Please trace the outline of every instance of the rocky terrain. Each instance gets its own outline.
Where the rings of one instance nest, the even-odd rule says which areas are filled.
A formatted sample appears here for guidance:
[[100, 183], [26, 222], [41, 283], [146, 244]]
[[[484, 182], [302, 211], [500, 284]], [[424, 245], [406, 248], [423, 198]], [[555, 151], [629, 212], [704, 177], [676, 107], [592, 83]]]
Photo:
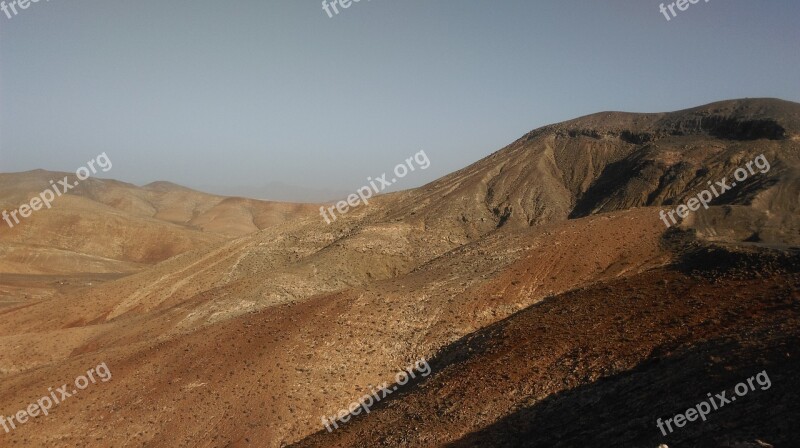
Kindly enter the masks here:
[[[572, 447], [585, 445], [655, 447], [662, 443], [682, 447], [732, 447], [759, 446], [757, 440], [775, 446], [794, 446], [799, 441], [790, 417], [800, 413], [800, 385], [797, 378], [800, 341], [800, 251], [777, 254], [751, 250], [739, 254], [715, 249], [711, 255], [703, 250], [693, 251], [672, 265], [552, 297], [463, 338], [440, 351], [430, 363], [435, 374], [401, 394], [373, 408], [371, 413], [328, 435], [324, 430], [292, 447], [411, 446], [483, 447], [544, 446]], [[766, 369], [772, 385], [708, 416], [708, 422], [696, 422], [664, 438], [655, 425], [657, 418], [667, 418], [704, 400], [707, 392], [731, 391], [736, 384]], [[718, 256], [736, 260], [731, 267], [707, 269]]]
[[[420, 188], [381, 196], [327, 226], [315, 207], [210, 196], [162, 182], [141, 187], [98, 179], [0, 236], [0, 345], [0, 414], [8, 416], [97, 364], [107, 362], [114, 379], [80, 392], [45, 418], [36, 418], [0, 438], [0, 446], [258, 446], [580, 446], [590, 441], [606, 446], [793, 446], [799, 442], [789, 426], [797, 419], [798, 245], [800, 238], [800, 105], [776, 99], [725, 101], [679, 112], [656, 114], [601, 113], [538, 129], [481, 161]], [[668, 417], [765, 369], [774, 385], [663, 438], [654, 419]], [[320, 417], [334, 414], [421, 357], [430, 359], [433, 373], [331, 433], [324, 431]], [[771, 164], [668, 230], [658, 212], [676, 207], [761, 154]], [[39, 172], [0, 176], [0, 206], [15, 207], [55, 174]]]
[[[137, 272], [179, 254], [284, 223], [316, 209], [313, 205], [278, 203], [210, 195], [165, 182], [158, 182], [141, 187], [112, 180], [89, 178], [52, 202], [52, 208], [34, 212], [11, 229], [4, 220], [0, 224], [0, 306], [27, 298], [47, 298], [73, 286], [100, 282]], [[37, 170], [24, 173], [0, 174], [0, 210], [14, 210], [51, 186], [49, 180], [60, 180], [67, 176], [71, 185], [76, 181], [75, 174]]]

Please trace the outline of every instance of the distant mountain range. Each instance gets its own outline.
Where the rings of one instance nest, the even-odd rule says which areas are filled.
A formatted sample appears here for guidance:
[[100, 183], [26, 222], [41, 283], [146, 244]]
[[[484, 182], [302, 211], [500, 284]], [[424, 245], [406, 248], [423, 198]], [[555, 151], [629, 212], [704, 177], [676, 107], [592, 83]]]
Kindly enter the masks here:
[[279, 182], [271, 182], [260, 186], [230, 186], [208, 185], [198, 185], [198, 189], [221, 195], [228, 196], [246, 197], [260, 200], [317, 204], [337, 201], [347, 197], [352, 191], [340, 190], [342, 191], [306, 188]]
[[[9, 446], [140, 446], [301, 447], [634, 446], [798, 446], [800, 330], [800, 104], [774, 99], [746, 99], [720, 102], [677, 112], [650, 114], [604, 112], [537, 129], [484, 159], [419, 188], [382, 195], [326, 225], [316, 206], [214, 196], [162, 182], [140, 187], [109, 180], [89, 180], [49, 210], [41, 210], [22, 226], [0, 231], [0, 415], [11, 415], [48, 389], [105, 361], [114, 379], [81, 393], [79, 400], [6, 436]], [[773, 386], [664, 438], [654, 423], [764, 369], [773, 377]], [[422, 357], [430, 360], [432, 375], [402, 387], [371, 410], [330, 433], [321, 422]], [[772, 168], [754, 176], [668, 229], [658, 211], [675, 207], [762, 153]], [[0, 175], [0, 206], [18, 206], [57, 173], [33, 172]]]

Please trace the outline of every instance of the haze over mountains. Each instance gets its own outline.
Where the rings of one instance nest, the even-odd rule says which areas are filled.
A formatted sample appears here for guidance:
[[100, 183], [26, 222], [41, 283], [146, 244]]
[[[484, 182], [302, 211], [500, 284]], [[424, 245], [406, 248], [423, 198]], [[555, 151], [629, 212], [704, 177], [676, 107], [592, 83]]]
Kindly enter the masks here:
[[[0, 435], [9, 446], [416, 446], [578, 446], [592, 442], [608, 446], [758, 446], [756, 440], [784, 447], [800, 442], [791, 425], [798, 415], [797, 379], [800, 246], [800, 104], [774, 99], [746, 99], [720, 102], [672, 113], [644, 114], [604, 112], [540, 128], [480, 161], [422, 187], [377, 197], [327, 226], [316, 206], [213, 196], [163, 182], [140, 187], [111, 180], [92, 179], [13, 229], [0, 229], [0, 369], [0, 414], [9, 416], [46, 392], [103, 361], [112, 369], [113, 381], [89, 388], [46, 418], [35, 418], [12, 433]], [[762, 369], [769, 371], [775, 385], [716, 416], [710, 424], [691, 426], [664, 439], [655, 427], [656, 418], [672, 415]], [[334, 414], [422, 356], [432, 360], [433, 374], [331, 433], [324, 431], [319, 417]], [[660, 208], [674, 208], [762, 153], [772, 168], [756, 174], [668, 230], [659, 217]], [[0, 207], [15, 208], [64, 173], [34, 172], [0, 175]]]
[[[300, 214], [307, 214], [313, 207], [300, 204], [277, 203], [237, 198], [227, 198], [198, 192], [166, 182], [157, 182], [141, 187], [117, 181], [89, 178], [66, 195], [57, 198], [50, 210], [36, 212], [13, 229], [5, 228], [0, 234], [0, 271], [9, 274], [114, 274], [131, 273], [184, 252], [282, 223]], [[69, 176], [74, 183], [75, 174], [37, 171], [0, 175], [0, 206], [12, 211], [49, 186], [49, 181]]]
[[335, 191], [310, 188], [279, 182], [269, 182], [262, 185], [232, 185], [234, 186], [217, 185], [199, 186], [198, 190], [213, 192], [220, 195], [254, 198], [274, 201], [308, 203], [333, 202], [346, 197], [353, 191], [340, 190], [342, 191]]

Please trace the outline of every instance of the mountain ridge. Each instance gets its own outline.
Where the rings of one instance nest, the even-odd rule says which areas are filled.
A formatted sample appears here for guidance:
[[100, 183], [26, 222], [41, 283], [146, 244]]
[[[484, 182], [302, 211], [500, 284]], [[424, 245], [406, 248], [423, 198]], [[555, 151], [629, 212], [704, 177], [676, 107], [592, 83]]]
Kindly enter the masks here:
[[[695, 250], [705, 247], [780, 253], [797, 249], [796, 205], [786, 200], [798, 194], [798, 155], [793, 118], [800, 105], [766, 100], [734, 101], [700, 108], [721, 111], [712, 116], [770, 118], [785, 129], [785, 139], [769, 139], [771, 126], [734, 129], [720, 120], [727, 136], [765, 136], [756, 140], [730, 140], [683, 112], [661, 126], [668, 135], [653, 142], [599, 131], [619, 127], [615, 120], [639, 120], [631, 136], [652, 125], [640, 117], [596, 115], [577, 124], [541, 128], [475, 163], [420, 188], [379, 196], [327, 225], [315, 210], [234, 238], [220, 238], [152, 264], [130, 275], [79, 285], [48, 298], [35, 297], [0, 309], [0, 343], [9, 348], [0, 356], [0, 414], [8, 415], [38, 391], [103, 360], [114, 373], [114, 380], [82, 397], [86, 406], [60, 407], [58, 418], [36, 419], [8, 439], [26, 445], [109, 443], [160, 446], [283, 446], [294, 441], [306, 446], [361, 446], [350, 431], [365, 435], [373, 447], [397, 440], [410, 446], [429, 446], [414, 426], [442, 444], [496, 437], [489, 425], [513, 421], [522, 404], [534, 410], [542, 396], [527, 394], [536, 384], [508, 382], [513, 373], [499, 365], [496, 372], [481, 371], [480, 356], [497, 348], [518, 360], [526, 357], [491, 331], [510, 322], [520, 330], [516, 337], [542, 352], [562, 353], [581, 373], [567, 382], [544, 364], [527, 365], [555, 403], [570, 403], [574, 386], [605, 392], [598, 382], [636, 369], [652, 359], [646, 336], [664, 325], [675, 325], [658, 337], [699, 346], [703, 339], [680, 324], [687, 323], [713, 337], [733, 334], [737, 323], [766, 332], [773, 317], [790, 330], [796, 319], [796, 271], [782, 278], [761, 255], [743, 258], [747, 280], [725, 274], [681, 271], [681, 259], [709, 265]], [[432, 358], [473, 337], [487, 344], [468, 357], [471, 385], [491, 376], [502, 379], [497, 388], [471, 397], [458, 392], [459, 358], [446, 358], [427, 383], [441, 388], [412, 385], [401, 397], [410, 397], [332, 434], [321, 433], [320, 415], [331, 415], [421, 357]], [[760, 179], [669, 230], [658, 217], [661, 206], [682, 201], [707, 179], [730, 175], [731, 168], [763, 152], [774, 167]], [[383, 419], [429, 395], [441, 413], [393, 432]], [[202, 209], [209, 220], [232, 215], [201, 202], [197, 207], [159, 209], [166, 221], [193, 222], [192, 210]], [[90, 185], [90, 193], [107, 202], [129, 198], [119, 209], [157, 211], [143, 202]], [[607, 355], [593, 343], [608, 340], [611, 348], [637, 342], [624, 340], [624, 328], [635, 328], [641, 342], [634, 351], [616, 350]], [[477, 403], [491, 408], [480, 420], [467, 421], [470, 414], [447, 411], [458, 406], [478, 412]], [[783, 342], [772, 337], [759, 346], [776, 355]], [[703, 325], [707, 318], [729, 323], [714, 332]], [[579, 323], [598, 325], [594, 337], [586, 338]], [[185, 196], [171, 192], [163, 201], [186, 205]], [[663, 291], [681, 284], [697, 286], [697, 296], [685, 285], [661, 299]], [[551, 333], [536, 326], [544, 318], [558, 327]], [[719, 291], [725, 291], [724, 307], [711, 308]], [[88, 436], [71, 431], [76, 422], [90, 428]], [[569, 132], [595, 121], [594, 133]], [[780, 290], [779, 303], [764, 293]], [[581, 205], [581, 216], [570, 216]]]

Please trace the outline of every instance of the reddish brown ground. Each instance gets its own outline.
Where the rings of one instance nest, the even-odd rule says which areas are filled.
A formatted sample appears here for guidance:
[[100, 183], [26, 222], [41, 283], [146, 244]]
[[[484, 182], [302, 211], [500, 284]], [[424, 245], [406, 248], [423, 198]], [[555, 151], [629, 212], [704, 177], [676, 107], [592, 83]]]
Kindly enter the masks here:
[[[744, 447], [758, 439], [778, 447], [800, 446], [794, 419], [800, 407], [800, 258], [749, 254], [740, 259], [722, 251], [701, 257], [704, 265], [723, 255], [738, 267], [724, 272], [683, 272], [676, 268], [660, 269], [554, 297], [449, 346], [431, 364], [435, 373], [426, 381], [406, 388], [406, 393], [374, 407], [369, 416], [359, 417], [330, 434], [323, 431], [293, 446], [302, 447], [426, 447], [447, 445], [457, 447], [520, 446], [543, 447], [610, 446], [655, 447], [661, 443], [681, 447]], [[705, 399], [707, 393], [728, 390], [766, 369], [773, 385], [767, 391], [757, 390], [709, 416], [707, 422], [693, 422], [664, 438], [656, 427], [656, 418], [668, 418]], [[747, 265], [771, 266], [753, 269]]]

